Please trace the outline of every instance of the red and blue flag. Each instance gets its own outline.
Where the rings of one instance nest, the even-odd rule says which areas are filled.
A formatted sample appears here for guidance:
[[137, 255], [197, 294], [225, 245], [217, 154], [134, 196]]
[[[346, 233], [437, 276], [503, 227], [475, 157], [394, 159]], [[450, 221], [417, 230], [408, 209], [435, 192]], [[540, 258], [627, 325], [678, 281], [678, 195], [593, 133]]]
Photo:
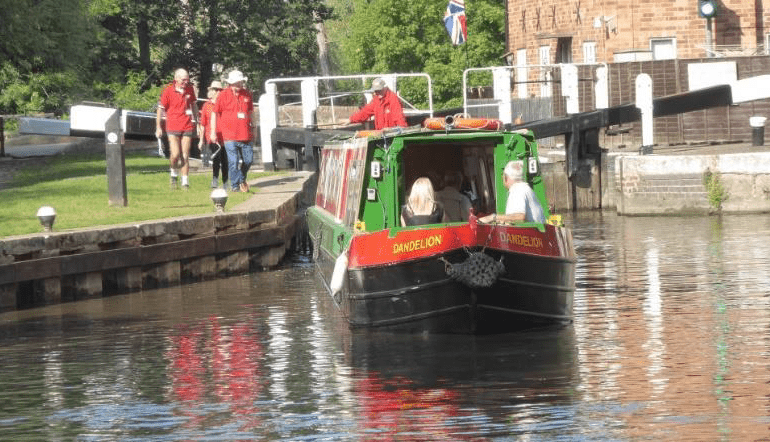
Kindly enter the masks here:
[[467, 30], [464, 0], [450, 0], [447, 7], [444, 18], [445, 27], [451, 39], [453, 45], [457, 46], [466, 42], [467, 40]]

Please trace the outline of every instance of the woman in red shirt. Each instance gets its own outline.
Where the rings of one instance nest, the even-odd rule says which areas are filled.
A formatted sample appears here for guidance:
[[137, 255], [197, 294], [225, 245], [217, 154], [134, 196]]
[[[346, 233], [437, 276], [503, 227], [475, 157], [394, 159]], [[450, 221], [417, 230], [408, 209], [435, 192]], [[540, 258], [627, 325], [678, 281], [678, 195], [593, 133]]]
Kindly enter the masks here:
[[209, 100], [202, 105], [199, 126], [199, 136], [201, 153], [205, 149], [210, 149], [212, 156], [212, 182], [211, 187], [216, 188], [219, 184], [218, 180], [220, 169], [222, 174], [222, 182], [223, 188], [228, 180], [228, 162], [221, 131], [216, 130], [216, 138], [211, 138], [210, 135], [211, 114], [213, 111], [218, 95], [223, 88], [221, 82], [216, 80], [211, 83], [208, 89], [207, 95]]

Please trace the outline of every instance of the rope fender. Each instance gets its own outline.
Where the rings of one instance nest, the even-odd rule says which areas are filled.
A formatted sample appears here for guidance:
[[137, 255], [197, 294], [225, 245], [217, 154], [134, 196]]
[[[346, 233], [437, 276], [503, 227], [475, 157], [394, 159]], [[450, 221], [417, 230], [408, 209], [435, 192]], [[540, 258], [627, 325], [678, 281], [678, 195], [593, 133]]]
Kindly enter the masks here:
[[445, 272], [450, 278], [471, 288], [486, 288], [492, 286], [505, 271], [505, 267], [503, 263], [503, 255], [498, 262], [491, 257], [483, 252], [470, 252], [466, 250], [469, 256], [465, 261], [453, 264], [442, 257], [438, 259], [445, 263]]

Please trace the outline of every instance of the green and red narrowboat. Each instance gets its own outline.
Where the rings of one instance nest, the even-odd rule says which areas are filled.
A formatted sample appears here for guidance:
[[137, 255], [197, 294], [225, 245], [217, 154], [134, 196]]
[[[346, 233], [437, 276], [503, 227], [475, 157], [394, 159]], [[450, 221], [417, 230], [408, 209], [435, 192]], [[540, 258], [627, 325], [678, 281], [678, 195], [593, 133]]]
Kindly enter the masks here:
[[[352, 328], [372, 328], [396, 331], [450, 333], [498, 333], [540, 325], [571, 322], [574, 290], [575, 259], [571, 233], [550, 211], [539, 166], [537, 145], [531, 133], [506, 131], [494, 122], [451, 119], [428, 119], [423, 127], [367, 132], [328, 141], [322, 150], [315, 205], [307, 210], [307, 223], [313, 246], [314, 263], [336, 306]], [[412, 183], [419, 177], [440, 177], [453, 170], [461, 173], [466, 188], [476, 197], [468, 218], [421, 226], [401, 227], [401, 212]], [[540, 223], [485, 224], [477, 220], [486, 213], [504, 213], [507, 193], [502, 180], [502, 169], [510, 160], [523, 161], [526, 178], [539, 199], [548, 222]]]

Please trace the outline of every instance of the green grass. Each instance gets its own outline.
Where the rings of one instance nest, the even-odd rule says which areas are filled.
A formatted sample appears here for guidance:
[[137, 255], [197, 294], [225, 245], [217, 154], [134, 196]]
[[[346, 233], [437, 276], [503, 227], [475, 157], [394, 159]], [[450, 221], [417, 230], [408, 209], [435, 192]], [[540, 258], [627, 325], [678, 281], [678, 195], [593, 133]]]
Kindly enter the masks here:
[[[0, 237], [41, 232], [42, 228], [36, 216], [37, 210], [42, 206], [51, 206], [57, 211], [54, 231], [109, 225], [215, 212], [210, 197], [211, 172], [190, 174], [190, 191], [170, 190], [168, 160], [161, 158], [147, 156], [141, 153], [127, 153], [126, 158], [126, 181], [128, 206], [122, 207], [109, 205], [105, 158], [103, 154], [61, 155], [42, 159], [38, 162], [31, 162], [15, 173], [13, 181], [0, 192]], [[248, 199], [254, 194], [230, 193], [226, 207], [232, 207]], [[248, 179], [275, 173], [265, 172], [255, 173], [251, 172]]]

